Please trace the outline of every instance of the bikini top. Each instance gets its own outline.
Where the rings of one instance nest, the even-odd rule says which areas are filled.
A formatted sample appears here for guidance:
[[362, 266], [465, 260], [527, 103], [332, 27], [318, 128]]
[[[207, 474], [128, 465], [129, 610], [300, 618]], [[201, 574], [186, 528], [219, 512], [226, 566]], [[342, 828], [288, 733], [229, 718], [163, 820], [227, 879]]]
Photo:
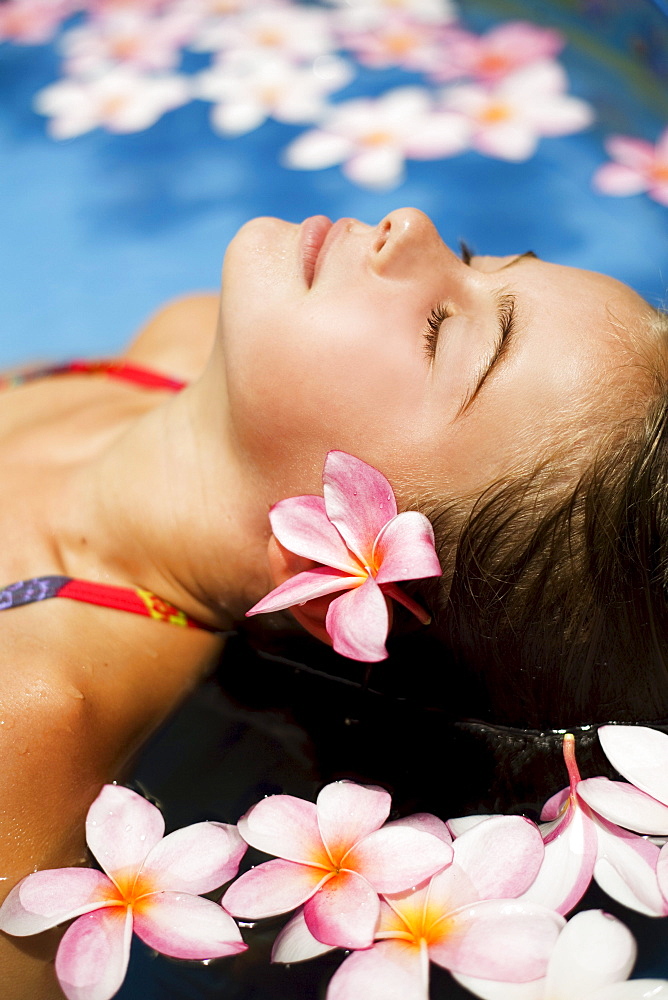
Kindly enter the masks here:
[[[56, 597], [60, 597], [146, 616], [169, 624], [215, 632], [219, 630], [190, 617], [184, 612], [146, 589], [115, 586], [58, 575], [46, 575], [16, 582], [0, 589], [0, 611]], [[124, 361], [106, 360], [94, 361], [76, 360], [69, 363], [32, 368], [14, 375], [0, 377], [0, 390], [11, 389], [42, 378], [71, 374], [101, 375], [140, 386], [147, 389], [159, 389], [177, 392], [183, 389], [187, 383], [156, 372], [150, 369]]]

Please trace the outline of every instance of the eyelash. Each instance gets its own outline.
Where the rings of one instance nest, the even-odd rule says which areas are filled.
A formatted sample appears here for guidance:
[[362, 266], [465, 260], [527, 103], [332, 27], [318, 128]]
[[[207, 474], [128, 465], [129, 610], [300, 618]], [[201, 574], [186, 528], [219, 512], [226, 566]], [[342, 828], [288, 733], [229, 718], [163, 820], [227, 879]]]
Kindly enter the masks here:
[[[423, 332], [425, 353], [430, 361], [434, 359], [441, 326], [444, 321], [452, 315], [448, 302], [439, 302], [430, 312], [427, 318], [427, 327]], [[472, 251], [464, 241], [460, 239], [460, 257], [463, 263], [468, 265], [473, 255]]]

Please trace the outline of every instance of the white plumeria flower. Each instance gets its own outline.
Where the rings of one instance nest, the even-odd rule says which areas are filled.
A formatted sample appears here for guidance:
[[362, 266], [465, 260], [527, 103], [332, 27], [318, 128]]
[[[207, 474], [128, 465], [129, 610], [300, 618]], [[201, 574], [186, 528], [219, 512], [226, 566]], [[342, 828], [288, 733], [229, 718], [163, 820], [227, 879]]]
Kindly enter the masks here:
[[277, 4], [244, 10], [235, 15], [206, 22], [200, 29], [192, 45], [197, 51], [236, 52], [261, 51], [264, 55], [279, 54], [297, 61], [310, 61], [332, 52], [336, 47], [332, 33], [329, 13], [321, 9]]
[[532, 157], [541, 136], [559, 136], [585, 129], [593, 120], [593, 111], [588, 103], [566, 94], [567, 78], [563, 68], [553, 60], [543, 60], [510, 74], [495, 85], [465, 84], [453, 86], [443, 92], [443, 104], [446, 109], [459, 112], [469, 121], [472, 129], [471, 145], [483, 154], [517, 162]]
[[402, 15], [421, 22], [444, 25], [456, 21], [457, 13], [455, 5], [449, 0], [329, 0], [333, 5], [339, 8], [337, 22], [343, 29], [360, 30], [381, 26], [388, 16]]
[[238, 53], [199, 75], [194, 82], [196, 96], [215, 103], [212, 113], [212, 126], [222, 134], [237, 135], [246, 133], [260, 126], [269, 117], [288, 123], [303, 123], [315, 121], [324, 113], [326, 96], [348, 83], [354, 74], [350, 64], [334, 56], [322, 57], [309, 66], [299, 66], [279, 55], [269, 56], [257, 53]]
[[157, 18], [141, 10], [125, 8], [88, 22], [65, 33], [61, 39], [60, 46], [65, 58], [65, 70], [70, 75], [89, 77], [99, 75], [119, 64], [130, 65], [138, 69], [155, 71], [173, 69], [181, 59], [180, 49], [188, 41], [196, 23], [194, 17], [183, 12], [169, 13]]
[[454, 155], [466, 148], [470, 129], [461, 115], [435, 110], [431, 96], [425, 88], [407, 87], [393, 90], [376, 99], [364, 98], [344, 102], [333, 107], [319, 128], [305, 133], [287, 147], [283, 155], [283, 163], [290, 168], [316, 170], [342, 163], [344, 174], [353, 182], [365, 187], [380, 189], [392, 188], [402, 182], [406, 158], [433, 159]]
[[35, 110], [51, 119], [48, 128], [50, 134], [57, 139], [73, 138], [97, 127], [103, 127], [112, 132], [125, 133], [140, 131], [153, 125], [166, 111], [185, 104], [191, 96], [186, 78], [176, 75], [144, 76], [129, 68], [119, 67], [100, 77], [89, 81], [62, 80], [37, 93], [34, 103]]
[[550, 959], [546, 977], [532, 982], [517, 984], [479, 979], [455, 974], [454, 978], [473, 993], [485, 1000], [651, 1000], [668, 998], [668, 980], [627, 980], [636, 958], [636, 943], [630, 931], [617, 919], [599, 910], [580, 912], [570, 920], [560, 934]]

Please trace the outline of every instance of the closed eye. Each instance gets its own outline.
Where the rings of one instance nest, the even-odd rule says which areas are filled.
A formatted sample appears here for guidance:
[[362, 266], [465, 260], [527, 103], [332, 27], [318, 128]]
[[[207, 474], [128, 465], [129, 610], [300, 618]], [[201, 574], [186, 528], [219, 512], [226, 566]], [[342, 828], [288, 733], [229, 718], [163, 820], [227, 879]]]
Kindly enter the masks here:
[[461, 408], [460, 414], [464, 412], [471, 404], [493, 371], [507, 354], [515, 330], [516, 308], [516, 301], [514, 295], [502, 292], [497, 295], [497, 310], [499, 329], [497, 339], [492, 354], [484, 364], [481, 372], [472, 391], [468, 393]]
[[[439, 302], [430, 312], [427, 318], [427, 326], [423, 332], [425, 353], [431, 363], [434, 359], [441, 325], [452, 313], [448, 302]], [[459, 240], [460, 256], [463, 263], [468, 265], [473, 255], [471, 250], [464, 240]]]

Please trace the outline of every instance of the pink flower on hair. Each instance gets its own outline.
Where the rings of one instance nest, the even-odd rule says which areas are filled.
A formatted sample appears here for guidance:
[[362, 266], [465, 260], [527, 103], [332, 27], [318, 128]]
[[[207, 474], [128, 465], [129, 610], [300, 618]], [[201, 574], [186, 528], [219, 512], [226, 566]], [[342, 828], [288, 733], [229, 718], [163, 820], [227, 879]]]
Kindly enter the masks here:
[[614, 162], [606, 163], [597, 170], [593, 178], [593, 186], [605, 195], [623, 196], [646, 192], [659, 203], [668, 205], [668, 127], [662, 133], [655, 146], [649, 142], [631, 137], [616, 135], [607, 139], [605, 143], [606, 150]]
[[342, 591], [346, 591], [330, 603], [326, 619], [326, 630], [337, 652], [360, 661], [375, 662], [388, 656], [384, 645], [389, 629], [388, 597], [399, 601], [426, 624], [429, 616], [396, 586], [397, 581], [439, 576], [441, 569], [435, 550], [433, 530], [427, 518], [415, 510], [399, 514], [391, 486], [382, 474], [366, 463], [344, 452], [331, 450], [326, 459], [323, 474], [324, 497], [306, 495], [279, 501], [269, 513], [275, 539], [289, 551], [319, 564], [283, 583], [252, 608], [247, 614], [274, 612]]
[[0, 930], [21, 937], [38, 933], [78, 917], [63, 936], [56, 958], [56, 975], [67, 1000], [108, 1000], [118, 991], [126, 975], [133, 930], [152, 949], [176, 958], [201, 960], [236, 954], [246, 949], [234, 920], [219, 905], [198, 895], [212, 891], [234, 877], [247, 847], [234, 826], [212, 822], [197, 823], [164, 837], [164, 821], [159, 809], [134, 792], [121, 786], [105, 785], [90, 809], [86, 820], [88, 846], [104, 870], [67, 868], [43, 871], [27, 876], [11, 891], [0, 909]]
[[[328, 1000], [428, 1000], [430, 961], [454, 972], [519, 983], [533, 980], [545, 974], [547, 963], [564, 921], [560, 915], [540, 905], [515, 898], [533, 882], [543, 857], [543, 843], [535, 825], [520, 817], [490, 817], [454, 840], [454, 863], [425, 883], [401, 893], [383, 893], [379, 921], [372, 949], [357, 950], [339, 967], [327, 991]], [[310, 958], [327, 950], [312, 939], [305, 913], [297, 915], [278, 936], [272, 957], [274, 961], [293, 962]], [[409, 825], [445, 839], [449, 837], [446, 826], [432, 816], [415, 816], [389, 826]]]
[[230, 886], [222, 900], [226, 909], [236, 916], [252, 920], [277, 915], [303, 905], [303, 920], [316, 941], [332, 947], [370, 948], [380, 915], [379, 893], [398, 892], [420, 883], [449, 864], [453, 858], [450, 839], [406, 822], [383, 825], [390, 811], [391, 797], [384, 789], [342, 781], [329, 784], [319, 793], [316, 804], [288, 795], [273, 795], [256, 804], [239, 822], [239, 831], [251, 846], [279, 857], [249, 870]]

